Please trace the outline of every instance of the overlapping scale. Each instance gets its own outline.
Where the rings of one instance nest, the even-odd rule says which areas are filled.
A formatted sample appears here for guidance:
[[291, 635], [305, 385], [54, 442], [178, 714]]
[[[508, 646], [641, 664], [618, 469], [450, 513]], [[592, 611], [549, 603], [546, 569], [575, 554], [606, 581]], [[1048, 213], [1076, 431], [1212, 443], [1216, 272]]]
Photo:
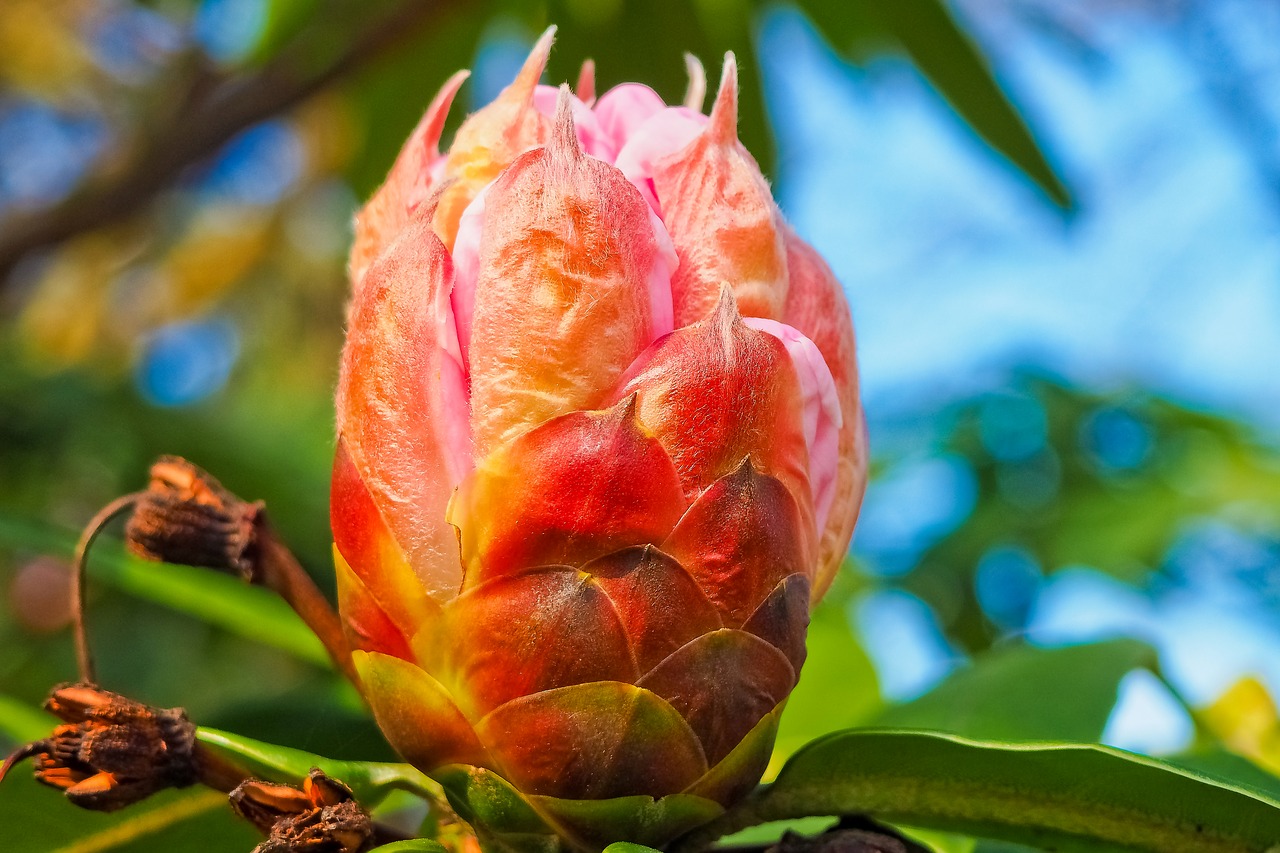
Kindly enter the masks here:
[[514, 699], [556, 688], [596, 681], [635, 682], [639, 674], [624, 627], [608, 596], [584, 573], [568, 568], [544, 568], [498, 578], [472, 588], [448, 605], [443, 633], [452, 649], [441, 670], [466, 714], [473, 720]]
[[507, 573], [538, 565], [581, 565], [622, 548], [660, 541], [675, 526], [686, 506], [677, 472], [659, 440], [637, 420], [634, 399], [625, 399], [609, 410], [573, 413], [551, 420], [510, 442], [481, 461], [455, 497], [448, 518], [459, 529], [467, 586]]
[[574, 799], [601, 799], [641, 794], [658, 797], [682, 791], [705, 773], [708, 765], [695, 733], [672, 706], [649, 690], [619, 682], [596, 682], [551, 690], [523, 697], [500, 707], [481, 720], [476, 729], [505, 774], [520, 790], [529, 794]]
[[709, 317], [666, 336], [641, 355], [625, 375], [615, 398], [622, 399], [634, 394], [640, 421], [657, 436], [674, 462], [687, 496], [692, 498], [723, 475], [736, 469], [748, 457], [758, 469], [781, 480], [803, 504], [802, 511], [811, 516], [807, 447], [803, 427], [803, 399], [792, 362], [784, 344], [770, 334], [747, 327], [738, 316], [731, 292], [724, 288], [719, 306]]

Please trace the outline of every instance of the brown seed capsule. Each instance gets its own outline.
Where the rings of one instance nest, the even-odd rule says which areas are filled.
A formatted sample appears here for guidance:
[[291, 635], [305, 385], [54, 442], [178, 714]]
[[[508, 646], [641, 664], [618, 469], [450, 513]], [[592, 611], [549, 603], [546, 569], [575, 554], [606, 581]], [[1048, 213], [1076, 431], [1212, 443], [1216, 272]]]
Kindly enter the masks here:
[[262, 509], [261, 503], [247, 503], [227, 490], [207, 472], [179, 457], [165, 456], [151, 466], [149, 488], [138, 497], [134, 511], [126, 526], [126, 539], [131, 550], [144, 558], [179, 564], [209, 567], [236, 574], [249, 581], [255, 581], [253, 551], [256, 541], [257, 521]]
[[253, 853], [360, 853], [371, 848], [376, 831], [371, 820], [355, 801], [350, 790], [343, 784], [326, 776], [321, 770], [313, 768], [301, 789], [289, 786], [253, 780], [242, 783], [230, 795], [231, 804], [239, 814], [269, 836]]
[[78, 684], [56, 688], [44, 707], [64, 722], [48, 739], [27, 745], [5, 761], [4, 772], [19, 760], [34, 757], [37, 781], [61, 789], [73, 804], [90, 810], [113, 811], [141, 800], [165, 788], [194, 785], [198, 775], [194, 758], [196, 729], [182, 709], [156, 709], [90, 685]]

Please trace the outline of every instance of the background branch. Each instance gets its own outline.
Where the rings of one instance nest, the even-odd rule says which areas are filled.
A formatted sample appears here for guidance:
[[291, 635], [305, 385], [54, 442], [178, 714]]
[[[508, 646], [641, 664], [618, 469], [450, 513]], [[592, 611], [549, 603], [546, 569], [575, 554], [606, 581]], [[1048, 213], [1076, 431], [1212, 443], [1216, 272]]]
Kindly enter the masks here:
[[31, 251], [53, 246], [76, 235], [137, 212], [186, 169], [206, 159], [245, 128], [292, 107], [328, 85], [357, 70], [420, 31], [442, 5], [426, 0], [405, 0], [347, 42], [341, 50], [317, 63], [315, 56], [333, 36], [333, 26], [320, 26], [309, 30], [256, 71], [231, 74], [216, 82], [200, 81], [184, 104], [165, 125], [145, 135], [122, 167], [50, 208], [0, 222], [0, 283], [7, 279], [15, 265]]

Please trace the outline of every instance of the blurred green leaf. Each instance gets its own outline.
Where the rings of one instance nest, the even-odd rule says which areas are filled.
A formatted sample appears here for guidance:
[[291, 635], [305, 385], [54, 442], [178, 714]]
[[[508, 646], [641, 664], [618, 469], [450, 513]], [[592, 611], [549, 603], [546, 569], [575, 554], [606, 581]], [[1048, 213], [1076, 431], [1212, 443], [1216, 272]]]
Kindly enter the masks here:
[[1053, 649], [1026, 646], [1010, 646], [989, 651], [917, 700], [888, 709], [876, 720], [876, 726], [933, 730], [979, 739], [1000, 740], [1093, 742], [1099, 740], [1116, 701], [1119, 684], [1126, 674], [1137, 668], [1154, 668], [1157, 662], [1156, 652], [1146, 644], [1129, 638]]
[[46, 737], [58, 722], [56, 718], [41, 709], [33, 707], [26, 703], [5, 695], [0, 695], [0, 736], [15, 743], [25, 743]]
[[[306, 661], [328, 668], [331, 663], [321, 643], [286, 603], [268, 591], [250, 586], [236, 578], [206, 569], [148, 562], [127, 554], [119, 544], [102, 538], [94, 547], [89, 556], [88, 573], [91, 580], [105, 583], [131, 595], [193, 616], [243, 637], [280, 649]], [[0, 515], [0, 546], [69, 557], [73, 554], [77, 536], [72, 532]]]
[[245, 853], [261, 840], [255, 831], [231, 812], [225, 794], [199, 787], [161, 793], [131, 807], [111, 814], [86, 811], [69, 804], [58, 790], [36, 783], [32, 774], [17, 767], [0, 786], [0, 825], [5, 827], [4, 853], [211, 853]]
[[[1097, 394], [1042, 375], [1023, 372], [1002, 382], [999, 390], [967, 397], [929, 416], [941, 427], [932, 452], [967, 464], [977, 488], [972, 513], [957, 528], [930, 546], [901, 585], [934, 607], [948, 636], [972, 653], [986, 648], [1005, 629], [992, 623], [975, 596], [977, 568], [993, 548], [1010, 547], [1026, 551], [1047, 575], [1070, 566], [1087, 566], [1130, 582], [1141, 582], [1161, 563], [1187, 527], [1208, 517], [1274, 526], [1280, 523], [1280, 455], [1241, 423], [1161, 399], [1129, 393]], [[1088, 441], [1091, 425], [1100, 412], [1130, 417], [1150, 438], [1147, 456], [1130, 467], [1113, 471], [1100, 464]], [[1026, 458], [1002, 459], [993, 451], [991, 422], [1000, 420], [1003, 406], [1027, 407], [1043, 419], [1044, 445]], [[1028, 481], [1048, 484], [1041, 499], [1027, 500], [1017, 484]]]
[[952, 16], [944, 0], [874, 0], [871, 4], [912, 61], [978, 135], [1025, 174], [1059, 207], [1069, 210], [1073, 205], [1071, 193], [1040, 147], [1025, 121], [1000, 86], [981, 52]]
[[628, 842], [616, 842], [604, 848], [604, 853], [656, 853], [654, 848]]
[[350, 787], [359, 802], [366, 808], [374, 808], [394, 790], [407, 791], [430, 801], [439, 799], [442, 795], [440, 787], [418, 770], [407, 764], [379, 762], [337, 761], [306, 752], [246, 738], [227, 732], [201, 727], [198, 731], [199, 742], [235, 762], [254, 776], [281, 783], [299, 784], [314, 766]]
[[[880, 709], [881, 701], [874, 666], [852, 631], [847, 613], [849, 595], [843, 590], [836, 589], [813, 611], [806, 641], [807, 655], [799, 681], [788, 700], [786, 710], [781, 719], [773, 761], [780, 762], [818, 736], [841, 730], [866, 721]], [[850, 573], [841, 571], [841, 580], [847, 578]]]
[[790, 760], [773, 785], [763, 788], [723, 819], [688, 837], [690, 849], [713, 835], [754, 823], [814, 815], [865, 814], [882, 820], [1077, 853], [1091, 853], [1145, 850], [1154, 853], [1265, 853], [1280, 841], [1280, 802], [1244, 782], [1231, 784], [1158, 760], [1098, 745], [1010, 744], [934, 733], [885, 730], [839, 732], [813, 743]]

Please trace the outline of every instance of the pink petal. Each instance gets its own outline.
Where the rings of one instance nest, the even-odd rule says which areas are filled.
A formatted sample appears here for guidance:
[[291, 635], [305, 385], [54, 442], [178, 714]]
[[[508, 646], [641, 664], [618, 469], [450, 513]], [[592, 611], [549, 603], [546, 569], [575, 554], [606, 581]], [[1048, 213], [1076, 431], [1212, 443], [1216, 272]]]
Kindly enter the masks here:
[[600, 128], [612, 141], [616, 150], [620, 150], [632, 135], [650, 118], [665, 109], [666, 105], [660, 96], [646, 85], [634, 83], [626, 83], [612, 88], [600, 98], [594, 109]]
[[475, 293], [479, 270], [479, 256], [485, 218], [486, 202], [491, 183], [479, 192], [465, 210], [460, 220], [452, 256], [454, 265], [455, 277], [453, 288], [450, 298], [452, 309], [450, 313], [456, 323], [459, 348], [459, 361], [464, 373], [468, 372], [471, 330], [475, 307]]
[[619, 152], [615, 163], [627, 178], [638, 187], [654, 211], [661, 216], [662, 212], [652, 180], [656, 164], [670, 155], [682, 150], [698, 137], [708, 121], [707, 117], [685, 107], [670, 107], [662, 110], [645, 121], [628, 139]]
[[824, 529], [835, 495], [839, 457], [838, 446], [843, 420], [839, 397], [832, 374], [816, 345], [799, 331], [791, 326], [770, 319], [747, 317], [742, 320], [747, 326], [767, 333], [782, 341], [790, 355], [798, 377], [803, 398], [804, 434], [809, 453], [809, 483], [813, 498], [816, 526], [820, 532]]

